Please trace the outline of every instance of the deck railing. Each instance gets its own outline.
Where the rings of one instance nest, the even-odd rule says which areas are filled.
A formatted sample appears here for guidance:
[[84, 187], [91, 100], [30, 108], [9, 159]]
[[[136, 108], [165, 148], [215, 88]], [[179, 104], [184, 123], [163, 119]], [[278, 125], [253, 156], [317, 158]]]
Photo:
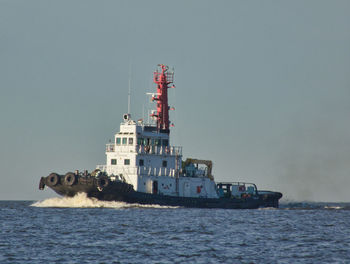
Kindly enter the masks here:
[[182, 154], [182, 147], [176, 146], [159, 146], [141, 145], [131, 146], [125, 145], [115, 146], [115, 144], [106, 144], [106, 152], [116, 152], [117, 150], [121, 152], [135, 153], [140, 154], [144, 154], [165, 155], [172, 155], [181, 156]]
[[135, 147], [138, 154], [147, 154], [166, 155], [174, 155], [181, 156], [182, 154], [182, 147], [176, 146], [151, 146], [145, 145], [147, 146], [139, 145]]
[[[176, 173], [175, 169], [171, 168], [162, 168], [150, 167], [141, 166], [137, 167], [119, 167], [115, 173], [115, 174], [119, 175], [121, 174], [126, 177], [128, 177], [128, 175], [133, 175], [138, 174], [136, 175], [151, 176], [166, 176], [175, 177]], [[102, 171], [106, 171], [107, 168], [106, 165], [97, 165], [96, 168]]]
[[145, 167], [141, 166], [143, 167], [138, 167], [138, 175], [143, 175], [152, 176], [150, 175], [159, 176], [166, 176], [175, 177], [175, 169], [169, 168], [161, 168], [149, 167]]

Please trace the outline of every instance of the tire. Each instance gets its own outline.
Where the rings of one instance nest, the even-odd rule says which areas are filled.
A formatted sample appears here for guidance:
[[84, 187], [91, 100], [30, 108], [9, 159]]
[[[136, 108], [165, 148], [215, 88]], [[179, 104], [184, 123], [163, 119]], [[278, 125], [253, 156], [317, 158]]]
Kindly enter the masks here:
[[55, 173], [51, 173], [47, 178], [46, 180], [46, 184], [49, 186], [55, 186], [59, 183], [59, 179], [60, 179], [59, 175]]
[[76, 175], [74, 173], [71, 172], [67, 173], [64, 177], [64, 184], [68, 186], [72, 186], [76, 181]]
[[97, 188], [100, 192], [101, 191], [107, 187], [108, 187], [109, 183], [109, 179], [105, 177], [102, 177], [98, 179], [97, 182]]

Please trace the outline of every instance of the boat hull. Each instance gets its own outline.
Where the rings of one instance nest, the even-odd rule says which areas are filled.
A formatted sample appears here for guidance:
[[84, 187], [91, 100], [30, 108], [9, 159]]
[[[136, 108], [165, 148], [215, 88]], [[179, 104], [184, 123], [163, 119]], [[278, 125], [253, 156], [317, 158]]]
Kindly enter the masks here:
[[88, 197], [93, 197], [100, 200], [111, 201], [120, 201], [129, 203], [148, 204], [155, 204], [165, 206], [174, 206], [194, 208], [212, 208], [235, 209], [255, 209], [261, 207], [278, 207], [278, 201], [282, 196], [282, 194], [272, 192], [266, 193], [266, 191], [261, 195], [257, 195], [238, 199], [233, 197], [211, 198], [182, 197], [138, 192], [133, 189], [132, 185], [118, 180], [114, 181], [111, 181], [107, 178], [96, 178], [92, 176], [86, 176], [76, 175], [73, 183], [65, 181], [68, 176], [58, 175], [56, 173], [58, 179], [52, 182], [52, 174], [46, 177], [42, 177], [39, 184], [39, 189], [43, 190], [46, 185], [60, 195], [65, 196], [72, 197], [79, 193], [86, 193]]

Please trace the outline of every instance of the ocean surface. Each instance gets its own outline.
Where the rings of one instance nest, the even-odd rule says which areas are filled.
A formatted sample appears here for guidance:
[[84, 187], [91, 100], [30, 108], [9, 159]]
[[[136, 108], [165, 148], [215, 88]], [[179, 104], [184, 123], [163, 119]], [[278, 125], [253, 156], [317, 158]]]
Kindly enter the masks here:
[[87, 198], [83, 194], [72, 198], [53, 198], [42, 201], [0, 201], [0, 263], [173, 263], [350, 263], [350, 203], [283, 203], [280, 209], [234, 210], [212, 209], [191, 209], [171, 207], [133, 205], [117, 202], [103, 202]]

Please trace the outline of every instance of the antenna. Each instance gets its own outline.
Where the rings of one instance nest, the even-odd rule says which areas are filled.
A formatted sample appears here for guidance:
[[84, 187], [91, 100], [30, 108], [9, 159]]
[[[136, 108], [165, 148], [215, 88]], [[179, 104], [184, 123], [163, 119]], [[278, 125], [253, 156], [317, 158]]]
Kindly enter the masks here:
[[128, 89], [128, 114], [130, 114], [131, 100], [131, 61], [130, 59], [129, 68], [129, 74]]

